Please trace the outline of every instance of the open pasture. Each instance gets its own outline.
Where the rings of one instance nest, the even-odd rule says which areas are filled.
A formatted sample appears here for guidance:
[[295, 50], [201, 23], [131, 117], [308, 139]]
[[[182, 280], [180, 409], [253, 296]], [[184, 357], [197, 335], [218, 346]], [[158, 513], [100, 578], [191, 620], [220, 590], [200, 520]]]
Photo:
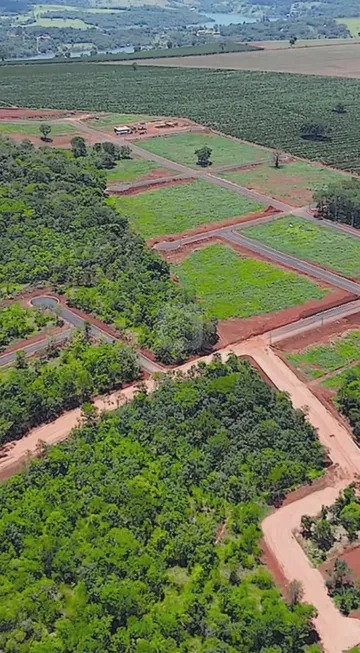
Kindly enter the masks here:
[[221, 176], [240, 185], [266, 194], [276, 199], [280, 199], [296, 207], [304, 206], [312, 202], [314, 191], [340, 178], [344, 178], [344, 174], [316, 165], [299, 161], [295, 161], [276, 168], [271, 162], [247, 169], [222, 173]]
[[348, 277], [360, 279], [360, 241], [345, 234], [334, 232], [325, 227], [312, 223], [305, 219], [293, 216], [286, 216], [271, 223], [267, 223], [254, 227], [247, 227], [241, 230], [241, 234], [259, 241], [275, 249], [333, 270]]
[[185, 289], [196, 297], [212, 317], [223, 320], [236, 317], [244, 318], [280, 310], [301, 304], [313, 299], [322, 299], [328, 291], [310, 280], [295, 273], [285, 271], [267, 262], [242, 256], [229, 247], [221, 244], [215, 244], [196, 250], [173, 269]]
[[[31, 123], [33, 122], [23, 123], [8, 122], [0, 121], [0, 135], [7, 135], [20, 134], [36, 136], [41, 136], [40, 127], [40, 123]], [[51, 124], [51, 129], [50, 138], [67, 135], [77, 131], [75, 125], [68, 123], [61, 123], [57, 124]], [[46, 120], [42, 122], [46, 124]]]
[[194, 151], [205, 146], [209, 147], [212, 151], [211, 157], [212, 167], [220, 166], [230, 164], [240, 164], [270, 158], [270, 153], [263, 149], [246, 143], [242, 143], [224, 136], [212, 133], [188, 133], [159, 137], [154, 137], [141, 143], [142, 148], [173, 161], [183, 164], [187, 166], [196, 167], [197, 157]]
[[309, 347], [303, 350], [292, 353], [285, 354], [286, 359], [299, 371], [308, 379], [314, 379], [335, 371], [348, 365], [360, 359], [360, 331], [350, 331], [342, 337], [338, 337], [327, 343]]
[[232, 191], [201, 180], [143, 192], [137, 195], [116, 197], [108, 201], [119, 208], [122, 214], [126, 215], [131, 223], [142, 236], [147, 239], [162, 235], [177, 234], [203, 225], [220, 222], [229, 218], [241, 217], [260, 210], [263, 206]]
[[[107, 181], [111, 184], [128, 182], [132, 182], [148, 176], [152, 173], [157, 174], [153, 172], [163, 170], [155, 162], [135, 158], [133, 159], [124, 159], [119, 161], [114, 168], [107, 172]], [[170, 170], [168, 174], [174, 174]], [[166, 171], [164, 171], [164, 176], [166, 175]]]

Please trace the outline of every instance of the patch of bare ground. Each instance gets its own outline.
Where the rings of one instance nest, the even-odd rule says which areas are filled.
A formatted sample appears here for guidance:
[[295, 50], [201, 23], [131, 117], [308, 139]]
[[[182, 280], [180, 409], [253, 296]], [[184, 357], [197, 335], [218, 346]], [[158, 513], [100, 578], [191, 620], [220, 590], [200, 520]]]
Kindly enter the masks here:
[[[121, 178], [117, 179], [113, 179], [107, 182], [109, 188], [110, 190], [112, 186], [122, 184], [130, 184], [141, 181], [156, 180], [164, 178], [169, 177], [170, 171], [165, 168], [157, 168], [152, 170], [147, 173], [135, 178], [128, 182], [121, 179]], [[175, 176], [181, 173], [177, 173], [176, 171], [171, 171], [171, 176]]]
[[55, 147], [69, 149], [71, 148], [71, 139], [75, 136], [82, 136], [88, 144], [94, 144], [99, 140], [96, 134], [87, 134], [83, 135], [83, 133], [74, 131], [62, 136], [53, 136], [50, 141], [44, 141], [38, 136], [31, 134], [21, 132], [21, 125], [19, 122], [19, 131], [15, 133], [11, 132], [8, 133], [4, 132], [2, 134], [9, 137], [16, 142], [19, 143], [25, 140], [30, 140], [35, 146], [42, 147]]
[[[241, 342], [250, 338], [297, 321], [328, 309], [353, 301], [357, 297], [341, 289], [333, 287], [328, 284], [321, 283], [322, 287], [330, 288], [331, 292], [320, 300], [311, 300], [303, 304], [290, 308], [246, 318], [232, 318], [228, 320], [218, 320], [218, 327], [219, 340], [215, 348], [217, 350], [236, 342]], [[216, 242], [230, 247], [244, 256], [258, 260], [262, 260], [275, 265], [273, 260], [226, 240], [220, 236], [207, 238], [199, 242], [189, 243], [175, 250], [161, 251], [161, 255], [170, 263], [179, 263], [190, 255], [193, 251], [210, 245]], [[276, 264], [278, 268], [288, 271], [295, 272], [292, 268], [284, 265]], [[302, 274], [314, 282], [319, 284], [318, 280], [308, 275]]]
[[286, 353], [288, 352], [295, 353], [311, 346], [330, 343], [334, 338], [343, 336], [348, 332], [352, 330], [360, 330], [360, 312], [355, 314], [310, 330], [297, 334], [296, 336], [287, 338], [273, 346], [280, 353]]
[[278, 215], [281, 212], [273, 207], [269, 206], [263, 211], [236, 217], [229, 218], [217, 223], [212, 223], [193, 228], [184, 232], [159, 236], [148, 240], [147, 244], [152, 247], [160, 243], [177, 241], [191, 236], [208, 233], [221, 228], [234, 226], [241, 223], [255, 221], [262, 217], [266, 217]]
[[192, 56], [145, 60], [138, 61], [139, 65], [163, 66], [172, 67], [187, 67], [244, 70], [271, 72], [277, 72], [337, 77], [360, 78], [360, 42], [349, 42], [349, 44], [333, 45], [326, 47], [318, 47], [268, 50], [252, 52], [240, 52]]

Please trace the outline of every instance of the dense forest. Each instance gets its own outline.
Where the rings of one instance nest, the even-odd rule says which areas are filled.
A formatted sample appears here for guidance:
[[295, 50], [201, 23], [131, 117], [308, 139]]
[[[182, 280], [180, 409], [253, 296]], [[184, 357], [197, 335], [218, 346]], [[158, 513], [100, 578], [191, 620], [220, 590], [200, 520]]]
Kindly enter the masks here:
[[64, 410], [68, 410], [90, 401], [94, 395], [105, 393], [139, 377], [140, 369], [136, 354], [129, 345], [120, 342], [91, 344], [87, 333], [81, 330], [74, 333], [64, 348], [60, 350], [50, 342], [44, 358], [39, 358], [27, 363], [22, 351], [18, 352], [15, 366], [0, 372], [0, 445], [11, 440], [18, 439], [33, 427], [54, 419]]
[[[358, 540], [360, 531], [360, 506], [359, 483], [353, 483], [342, 492], [330, 508], [323, 506], [320, 514], [316, 519], [304, 514], [301, 523], [301, 534], [305, 542], [308, 552], [315, 562], [326, 560], [329, 554], [335, 552], [341, 542], [342, 548], [346, 542], [352, 543]], [[341, 611], [345, 614], [349, 614], [353, 610], [360, 609], [360, 581], [355, 579], [352, 571], [344, 559], [332, 556], [333, 562], [328, 569], [328, 577], [326, 581], [328, 591]]]
[[114, 164], [114, 147], [112, 143], [95, 145], [87, 151], [82, 138], [73, 138], [73, 153], [47, 148], [34, 149], [30, 142], [26, 141], [19, 145], [6, 140], [0, 140], [0, 221], [2, 232], [0, 247], [0, 288], [25, 285], [53, 286], [59, 293], [66, 292], [70, 303], [114, 324], [125, 336], [130, 331], [140, 344], [152, 348], [158, 357], [166, 363], [183, 361], [190, 354], [208, 351], [217, 340], [216, 325], [170, 278], [169, 266], [131, 230], [126, 219], [105, 202], [104, 191], [107, 179], [101, 168]]
[[319, 474], [324, 464], [323, 452], [314, 431], [301, 412], [294, 411], [287, 397], [270, 389], [249, 363], [232, 356], [226, 365], [217, 356], [209, 366], [201, 365], [187, 377], [164, 378], [157, 391], [148, 397], [142, 389], [133, 402], [110, 414], [104, 414], [98, 423], [92, 413], [65, 443], [53, 448], [0, 488], [0, 560], [1, 612], [0, 649], [21, 653], [237, 653], [318, 653], [311, 621], [314, 608], [297, 602], [283, 603], [268, 571], [259, 566], [260, 519], [264, 514], [266, 505], [275, 501], [288, 489]]

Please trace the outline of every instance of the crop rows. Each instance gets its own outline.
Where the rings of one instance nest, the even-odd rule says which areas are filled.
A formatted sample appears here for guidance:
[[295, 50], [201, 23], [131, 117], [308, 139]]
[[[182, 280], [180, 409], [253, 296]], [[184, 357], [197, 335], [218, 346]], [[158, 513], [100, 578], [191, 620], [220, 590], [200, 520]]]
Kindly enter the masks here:
[[[271, 147], [277, 147], [295, 154], [343, 168], [360, 172], [360, 143], [358, 136], [360, 125], [360, 85], [359, 80], [286, 74], [237, 71], [139, 67], [134, 71], [131, 66], [76, 63], [61, 64], [39, 64], [27, 66], [4, 66], [0, 68], [0, 96], [6, 103], [35, 107], [50, 106], [56, 108], [117, 111], [161, 115], [186, 116], [223, 132]], [[300, 138], [299, 129], [302, 124], [311, 121], [326, 122], [332, 128], [330, 141], [312, 142]], [[340, 115], [332, 111], [335, 105], [340, 102], [345, 105], [347, 113]]]

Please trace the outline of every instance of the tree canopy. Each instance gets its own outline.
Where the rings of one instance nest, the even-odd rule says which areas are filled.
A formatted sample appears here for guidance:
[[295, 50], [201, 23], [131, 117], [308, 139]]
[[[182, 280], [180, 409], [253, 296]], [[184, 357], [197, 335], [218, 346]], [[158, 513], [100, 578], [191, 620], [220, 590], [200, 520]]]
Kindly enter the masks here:
[[300, 411], [294, 411], [286, 395], [272, 391], [249, 363], [232, 356], [226, 365], [217, 358], [208, 366], [201, 365], [186, 377], [164, 378], [156, 392], [149, 396], [141, 389], [133, 402], [95, 422], [90, 412], [85, 425], [75, 431], [69, 440], [47, 451], [24, 472], [0, 487], [0, 570], [1, 610], [0, 649], [20, 653], [190, 653], [261, 653], [303, 653], [313, 642], [312, 607], [294, 601], [288, 606], [282, 600], [268, 572], [259, 565], [259, 521], [267, 505], [288, 489], [320, 473], [325, 457], [314, 430]]

